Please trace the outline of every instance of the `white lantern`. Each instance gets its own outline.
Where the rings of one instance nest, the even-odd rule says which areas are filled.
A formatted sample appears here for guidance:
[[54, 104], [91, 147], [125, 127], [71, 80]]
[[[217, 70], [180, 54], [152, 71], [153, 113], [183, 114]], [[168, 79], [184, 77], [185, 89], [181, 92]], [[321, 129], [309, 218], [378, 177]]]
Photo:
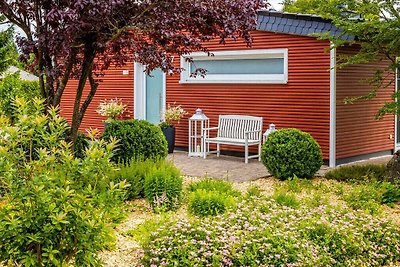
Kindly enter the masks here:
[[271, 123], [269, 126], [269, 128], [267, 129], [263, 135], [263, 142], [264, 144], [266, 140], [268, 136], [268, 135], [277, 130], [276, 129], [276, 128], [275, 124]]
[[203, 112], [199, 107], [193, 116], [189, 118], [189, 153], [189, 157], [195, 156], [202, 157], [204, 153], [208, 152], [208, 144], [207, 147], [204, 143], [203, 129], [209, 128], [209, 119]]

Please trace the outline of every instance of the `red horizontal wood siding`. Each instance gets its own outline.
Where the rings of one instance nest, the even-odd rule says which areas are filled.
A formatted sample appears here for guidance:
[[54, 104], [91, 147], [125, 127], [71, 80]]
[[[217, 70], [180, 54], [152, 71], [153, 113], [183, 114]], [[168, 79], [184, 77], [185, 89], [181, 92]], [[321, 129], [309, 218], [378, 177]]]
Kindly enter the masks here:
[[[123, 67], [112, 66], [104, 72], [104, 76], [99, 78], [101, 81], [96, 94], [88, 108], [81, 125], [81, 130], [83, 131], [90, 128], [96, 128], [102, 130], [104, 126], [103, 122], [105, 118], [99, 115], [96, 111], [101, 100], [117, 98], [127, 105], [127, 111], [124, 115], [124, 118], [133, 117], [133, 78], [134, 72], [133, 63], [129, 63]], [[76, 89], [78, 82], [77, 80], [70, 80], [67, 85], [61, 101], [61, 115], [71, 122]], [[84, 101], [89, 89], [88, 84], [85, 88], [83, 100]], [[123, 70], [129, 70], [129, 75], [123, 75]]]
[[[276, 124], [277, 128], [294, 127], [310, 133], [318, 142], [321, 146], [325, 160], [329, 158], [329, 117], [330, 105], [329, 101], [330, 85], [330, 76], [329, 69], [330, 63], [329, 42], [310, 37], [255, 31], [253, 35], [254, 41], [250, 49], [242, 42], [230, 42], [223, 46], [215, 42], [208, 45], [211, 51], [230, 50], [288, 48], [288, 84], [179, 84], [180, 76], [176, 74], [167, 78], [167, 102], [181, 104], [190, 114], [178, 125], [176, 145], [186, 147], [188, 143], [188, 122], [187, 118], [191, 116], [197, 108], [201, 108], [210, 119], [212, 126], [216, 126], [219, 114], [236, 114], [260, 116], [264, 117], [264, 132], [270, 123]], [[222, 146], [222, 148], [239, 150], [237, 148]]]
[[[395, 138], [394, 133], [394, 115], [386, 115], [382, 120], [376, 120], [374, 117], [377, 112], [383, 105], [385, 101], [391, 101], [391, 96], [394, 91], [394, 83], [389, 87], [380, 89], [377, 95], [374, 99], [366, 101], [359, 101], [352, 104], [345, 104], [343, 100], [347, 97], [355, 97], [368, 94], [372, 88], [365, 79], [373, 77], [374, 73], [377, 68], [385, 68], [390, 63], [386, 60], [375, 63], [361, 64], [354, 65], [341, 69], [337, 69], [337, 81], [336, 85], [337, 97], [336, 142], [336, 157], [339, 159], [389, 150], [394, 149], [394, 140], [389, 137]], [[337, 49], [337, 56], [354, 54], [357, 48], [355, 47], [344, 47]], [[389, 79], [395, 79], [393, 74]]]

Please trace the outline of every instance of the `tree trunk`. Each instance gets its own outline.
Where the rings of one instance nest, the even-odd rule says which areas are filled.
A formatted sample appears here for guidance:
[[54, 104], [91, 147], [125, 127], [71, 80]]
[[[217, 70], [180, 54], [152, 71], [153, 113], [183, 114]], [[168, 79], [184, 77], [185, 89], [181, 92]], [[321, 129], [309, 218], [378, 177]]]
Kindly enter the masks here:
[[400, 150], [399, 150], [395, 152], [392, 158], [388, 163], [387, 165], [386, 176], [389, 182], [394, 182], [399, 179], [400, 179]]
[[[81, 102], [84, 88], [86, 84], [88, 77], [90, 77], [92, 72], [95, 55], [96, 53], [94, 48], [90, 47], [86, 47], [85, 50], [83, 62], [81, 70], [81, 74], [79, 80], [74, 103], [72, 120], [71, 125], [71, 131], [69, 137], [69, 141], [73, 143], [72, 148], [73, 150], [74, 148], [77, 137], [79, 128], [81, 124], [83, 118], [84, 112], [82, 114], [81, 106]], [[93, 90], [91, 88], [90, 92], [91, 94]]]

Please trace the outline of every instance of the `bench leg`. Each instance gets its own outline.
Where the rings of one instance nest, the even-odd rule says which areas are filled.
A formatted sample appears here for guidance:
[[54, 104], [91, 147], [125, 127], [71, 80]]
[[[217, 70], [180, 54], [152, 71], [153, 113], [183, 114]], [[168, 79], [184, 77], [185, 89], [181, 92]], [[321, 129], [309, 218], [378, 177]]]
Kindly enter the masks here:
[[248, 145], [246, 145], [245, 148], [245, 164], [249, 163], [248, 162]]
[[220, 145], [218, 142], [217, 147], [217, 157], [221, 156], [220, 155]]
[[261, 160], [261, 153], [262, 145], [260, 141], [258, 151], [258, 158], [260, 162]]

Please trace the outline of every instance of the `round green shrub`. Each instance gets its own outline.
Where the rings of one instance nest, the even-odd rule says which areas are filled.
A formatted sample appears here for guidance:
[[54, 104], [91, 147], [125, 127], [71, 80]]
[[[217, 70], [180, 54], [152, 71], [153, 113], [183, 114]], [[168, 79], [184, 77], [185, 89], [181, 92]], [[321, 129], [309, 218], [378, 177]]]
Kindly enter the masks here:
[[144, 120], [126, 120], [120, 121], [116, 120], [108, 123], [103, 135], [103, 139], [108, 140], [112, 137], [119, 139], [119, 145], [113, 157], [113, 161], [127, 163], [132, 160], [155, 160], [164, 159], [167, 155], [167, 151], [168, 149], [166, 140], [160, 128]]
[[149, 203], [153, 210], [157, 212], [164, 211], [173, 210], [177, 208], [181, 204], [183, 193], [183, 180], [181, 176], [180, 172], [171, 162], [167, 161], [162, 161], [157, 164], [157, 167], [145, 175], [144, 186], [144, 194], [146, 199]]
[[262, 146], [261, 158], [263, 163], [272, 175], [283, 180], [296, 176], [300, 178], [311, 178], [319, 169], [323, 165], [322, 153], [319, 144], [312, 138], [310, 134], [301, 131], [297, 129], [282, 129], [274, 132], [269, 135], [266, 142]]

